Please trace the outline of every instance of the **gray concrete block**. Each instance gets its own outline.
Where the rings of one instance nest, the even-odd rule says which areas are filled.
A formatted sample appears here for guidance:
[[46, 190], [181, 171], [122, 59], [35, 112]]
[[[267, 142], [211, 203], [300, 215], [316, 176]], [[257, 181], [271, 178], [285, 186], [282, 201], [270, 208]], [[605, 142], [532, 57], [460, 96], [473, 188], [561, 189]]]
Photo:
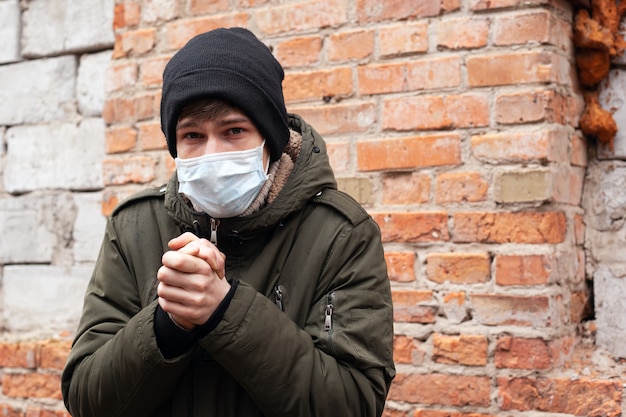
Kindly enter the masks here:
[[2, 289], [2, 302], [3, 306], [2, 317], [5, 331], [15, 333], [57, 334], [64, 332], [69, 332], [73, 333], [76, 329], [82, 308], [84, 293], [92, 271], [92, 266], [68, 268], [42, 266], [5, 266]]
[[74, 262], [95, 262], [97, 258], [104, 233], [106, 223], [106, 219], [102, 212], [102, 193], [74, 193], [74, 198], [78, 211], [74, 225], [73, 238], [73, 255]]
[[16, 62], [20, 60], [20, 44], [21, 16], [19, 2], [18, 0], [8, 0], [4, 1], [0, 1], [0, 43], [2, 46], [0, 49], [0, 64]]
[[626, 340], [626, 299], [623, 294], [626, 294], [626, 268], [623, 267], [615, 269], [605, 265], [601, 265], [594, 273], [594, 295], [597, 330], [597, 344], [604, 347], [609, 350], [614, 357], [626, 358], [626, 345], [623, 340]]
[[114, 35], [112, 26], [114, 7], [114, 0], [47, 0], [45, 1], [30, 1], [28, 9], [23, 13], [22, 54], [28, 57], [39, 57], [78, 52], [95, 51], [110, 48], [114, 42]]
[[94, 117], [101, 116], [105, 100], [105, 76], [111, 60], [112, 52], [109, 51], [83, 55], [80, 60], [77, 79], [77, 90], [76, 95], [78, 103], [78, 110], [84, 116], [90, 116]]
[[72, 56], [22, 62], [15, 64], [0, 66], [0, 125], [16, 125], [28, 123], [37, 123], [58, 120], [75, 113], [75, 99], [76, 59]]
[[603, 109], [611, 111], [618, 128], [618, 131], [614, 140], [614, 146], [612, 151], [607, 145], [598, 144], [598, 159], [626, 159], [626, 72], [622, 69], [611, 70], [606, 79], [601, 82], [599, 89], [599, 101]]
[[22, 126], [9, 129], [7, 133], [8, 153], [3, 181], [5, 190], [11, 193], [18, 193], [36, 190], [51, 189], [92, 190], [103, 188], [102, 165], [104, 150], [105, 127], [102, 119], [92, 118], [82, 120], [81, 124], [61, 123], [48, 125]]

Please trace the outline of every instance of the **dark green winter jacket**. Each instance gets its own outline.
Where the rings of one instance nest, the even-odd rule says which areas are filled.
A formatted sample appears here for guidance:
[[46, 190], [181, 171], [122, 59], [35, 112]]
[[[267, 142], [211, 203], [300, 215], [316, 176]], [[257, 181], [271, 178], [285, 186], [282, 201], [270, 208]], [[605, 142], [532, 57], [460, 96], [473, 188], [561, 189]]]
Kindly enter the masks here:
[[190, 209], [178, 194], [175, 174], [167, 186], [143, 192], [120, 205], [109, 219], [99, 258], [87, 289], [83, 313], [61, 383], [65, 403], [73, 417], [146, 417], [150, 416], [201, 417], [308, 417], [380, 416], [395, 369], [392, 358], [393, 325], [390, 289], [378, 227], [367, 213], [347, 195], [338, 192], [322, 138], [299, 117], [291, 115], [291, 128], [303, 133], [303, 146], [287, 185], [273, 202], [249, 217], [222, 219], [217, 229], [217, 245], [226, 255], [226, 278], [240, 282], [218, 326], [207, 335], [198, 339], [186, 353], [165, 360], [155, 338], [156, 276], [169, 240], [186, 231], [195, 231], [194, 221], [203, 235], [210, 236], [211, 218]]

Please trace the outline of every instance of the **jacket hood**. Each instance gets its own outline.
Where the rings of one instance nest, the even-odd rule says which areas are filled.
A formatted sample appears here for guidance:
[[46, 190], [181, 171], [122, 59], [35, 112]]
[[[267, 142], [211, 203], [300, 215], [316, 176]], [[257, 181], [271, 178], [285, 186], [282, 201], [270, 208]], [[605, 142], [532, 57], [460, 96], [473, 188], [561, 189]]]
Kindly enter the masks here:
[[[273, 228], [288, 216], [302, 209], [312, 197], [324, 189], [329, 188], [336, 189], [336, 181], [329, 160], [325, 141], [315, 130], [298, 115], [289, 114], [289, 127], [302, 134], [302, 148], [287, 182], [274, 201], [256, 212], [248, 216], [223, 219], [219, 219], [221, 229], [236, 230], [240, 233], [249, 233]], [[170, 179], [165, 194], [165, 207], [171, 217], [185, 229], [194, 230], [197, 224], [201, 230], [210, 230], [212, 218], [204, 213], [196, 211], [189, 207], [178, 192], [178, 180], [175, 172]]]

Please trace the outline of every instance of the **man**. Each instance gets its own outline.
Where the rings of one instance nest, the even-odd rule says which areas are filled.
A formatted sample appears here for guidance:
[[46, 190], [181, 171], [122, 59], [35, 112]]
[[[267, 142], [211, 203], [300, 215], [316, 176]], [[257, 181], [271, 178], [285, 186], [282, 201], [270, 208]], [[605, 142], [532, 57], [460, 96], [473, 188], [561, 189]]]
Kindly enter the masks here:
[[337, 190], [323, 139], [298, 116], [287, 114], [282, 93], [283, 70], [266, 46], [246, 29], [218, 29], [195, 37], [172, 58], [164, 72], [161, 119], [169, 150], [176, 161], [176, 172], [166, 186], [140, 193], [120, 205], [110, 217], [97, 264], [87, 290], [82, 318], [61, 382], [65, 403], [73, 417], [212, 416], [218, 417], [291, 416], [380, 416], [395, 371], [392, 359], [393, 324], [390, 291], [378, 226], [354, 200]]

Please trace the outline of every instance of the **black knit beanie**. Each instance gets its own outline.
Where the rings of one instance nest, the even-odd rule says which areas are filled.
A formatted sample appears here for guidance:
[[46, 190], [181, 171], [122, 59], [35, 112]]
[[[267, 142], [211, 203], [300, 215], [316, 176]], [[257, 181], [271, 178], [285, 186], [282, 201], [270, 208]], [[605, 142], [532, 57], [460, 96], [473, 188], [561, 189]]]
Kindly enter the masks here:
[[242, 28], [220, 28], [197, 36], [192, 39], [170, 59], [164, 71], [161, 105], [161, 128], [166, 137], [169, 152], [173, 157], [177, 157], [176, 144], [176, 127], [181, 110], [186, 105], [199, 99], [214, 98], [222, 100], [240, 109], [250, 118], [266, 141], [272, 162], [279, 158], [289, 138], [288, 119], [282, 90], [283, 68], [264, 44], [252, 32]]

